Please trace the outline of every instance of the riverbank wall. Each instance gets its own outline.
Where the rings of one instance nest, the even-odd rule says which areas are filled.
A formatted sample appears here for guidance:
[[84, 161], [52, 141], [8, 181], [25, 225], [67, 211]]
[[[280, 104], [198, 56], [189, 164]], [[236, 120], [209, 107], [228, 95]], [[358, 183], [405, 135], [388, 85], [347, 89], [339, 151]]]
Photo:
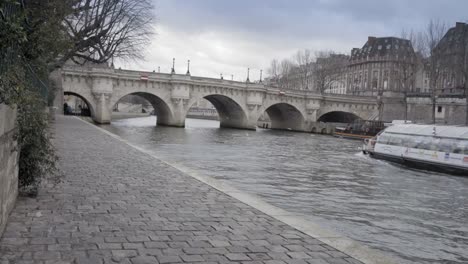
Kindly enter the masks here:
[[17, 144], [13, 137], [16, 130], [16, 117], [17, 113], [15, 108], [12, 108], [4, 104], [0, 104], [0, 238], [3, 232], [9, 215], [14, 206], [18, 193], [18, 166], [19, 154], [16, 149]]

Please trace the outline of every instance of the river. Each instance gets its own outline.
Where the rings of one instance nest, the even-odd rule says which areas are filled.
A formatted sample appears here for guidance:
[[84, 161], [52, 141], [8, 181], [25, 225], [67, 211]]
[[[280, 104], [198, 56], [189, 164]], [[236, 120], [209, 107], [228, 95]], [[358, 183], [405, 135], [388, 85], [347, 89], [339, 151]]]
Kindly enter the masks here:
[[118, 120], [102, 127], [178, 166], [228, 182], [244, 192], [256, 195], [267, 202], [291, 212], [300, 213], [321, 225], [378, 250], [402, 263], [468, 263], [468, 177], [458, 177], [450, 175], [413, 169], [370, 158], [359, 152], [360, 142], [313, 134], [266, 130], [249, 131], [219, 128], [219, 121], [187, 119], [186, 128], [156, 127], [155, 117]]

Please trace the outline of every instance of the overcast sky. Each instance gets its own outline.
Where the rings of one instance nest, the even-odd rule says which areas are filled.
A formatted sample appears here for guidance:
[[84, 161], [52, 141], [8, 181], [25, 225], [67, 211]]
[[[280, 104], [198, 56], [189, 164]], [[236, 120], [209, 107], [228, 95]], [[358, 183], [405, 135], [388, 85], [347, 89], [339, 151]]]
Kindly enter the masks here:
[[161, 66], [161, 72], [169, 72], [172, 64], [172, 58], [176, 57], [176, 73], [186, 73], [186, 60], [191, 59], [191, 73], [198, 76], [219, 77], [220, 72], [229, 80], [233, 74], [235, 80], [245, 80], [247, 68], [251, 67], [251, 80], [259, 79], [259, 69], [266, 69], [273, 58], [281, 59], [292, 56], [298, 49], [327, 50], [348, 53], [354, 47], [362, 47], [369, 36], [398, 36], [403, 28], [423, 28], [430, 19], [438, 19], [452, 26], [458, 21], [468, 21], [468, 0], [155, 0], [156, 16], [155, 26], [157, 34], [146, 51], [146, 61], [123, 64], [123, 68], [152, 71]]

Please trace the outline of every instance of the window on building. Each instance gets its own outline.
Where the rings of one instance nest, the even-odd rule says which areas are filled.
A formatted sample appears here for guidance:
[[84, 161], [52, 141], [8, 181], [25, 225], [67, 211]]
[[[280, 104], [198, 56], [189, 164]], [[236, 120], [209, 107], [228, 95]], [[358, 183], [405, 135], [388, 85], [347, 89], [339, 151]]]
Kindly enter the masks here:
[[382, 45], [379, 45], [378, 48], [378, 50], [381, 50], [382, 49]]
[[442, 113], [442, 106], [438, 106], [437, 108], [437, 112], [440, 113]]

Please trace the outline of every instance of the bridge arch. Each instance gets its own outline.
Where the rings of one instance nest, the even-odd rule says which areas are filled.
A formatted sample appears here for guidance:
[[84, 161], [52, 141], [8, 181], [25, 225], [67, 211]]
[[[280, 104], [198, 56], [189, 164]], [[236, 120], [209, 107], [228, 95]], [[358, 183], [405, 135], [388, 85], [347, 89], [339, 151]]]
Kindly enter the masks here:
[[199, 96], [194, 98], [189, 102], [189, 106], [186, 111], [185, 116], [187, 115], [190, 108], [195, 102], [203, 98], [209, 101], [215, 108], [218, 113], [219, 118], [220, 122], [220, 127], [228, 128], [255, 129], [249, 126], [249, 122], [246, 111], [242, 106], [242, 104], [232, 97], [220, 94], [209, 94], [207, 95]]
[[300, 131], [304, 131], [305, 122], [306, 118], [304, 113], [297, 107], [291, 104], [283, 102], [278, 103], [273, 103], [263, 108], [263, 111], [267, 113], [271, 121], [271, 129], [289, 130]]
[[351, 123], [355, 121], [356, 120], [363, 119], [358, 114], [350, 112], [337, 110], [335, 111], [331, 111], [324, 113], [319, 117], [317, 121], [319, 122], [332, 123]]
[[93, 98], [92, 98], [88, 96], [84, 95], [74, 92], [68, 91], [64, 91], [63, 94], [65, 96], [74, 96], [80, 98], [87, 106], [90, 111], [90, 114], [93, 119], [95, 118], [95, 107], [94, 103]]
[[145, 99], [153, 106], [155, 114], [157, 117], [157, 125], [165, 125], [169, 126], [174, 125], [174, 114], [171, 108], [169, 103], [168, 103], [162, 98], [153, 93], [147, 92], [131, 92], [123, 95], [119, 95], [118, 97], [113, 97], [111, 101], [111, 106], [112, 108], [124, 97], [128, 95], [135, 95]]

